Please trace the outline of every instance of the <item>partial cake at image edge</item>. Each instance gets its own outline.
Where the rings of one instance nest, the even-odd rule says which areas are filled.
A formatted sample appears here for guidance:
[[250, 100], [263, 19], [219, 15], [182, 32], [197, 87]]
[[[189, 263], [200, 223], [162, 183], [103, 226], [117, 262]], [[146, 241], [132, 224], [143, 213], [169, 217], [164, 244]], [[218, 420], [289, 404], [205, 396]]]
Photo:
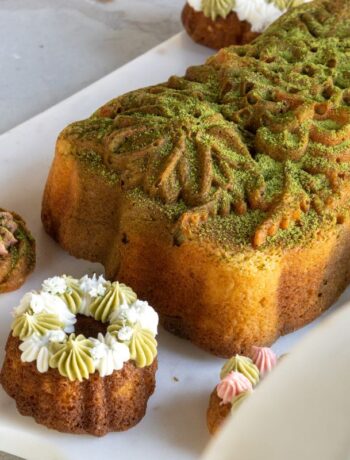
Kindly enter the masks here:
[[251, 44], [223, 49], [202, 65], [189, 68], [184, 77], [173, 76], [165, 83], [127, 93], [107, 103], [86, 120], [71, 124], [59, 136], [43, 199], [42, 218], [45, 229], [69, 254], [105, 265], [107, 279], [123, 281], [150, 302], [160, 315], [161, 323], [170, 331], [217, 355], [228, 357], [236, 353], [248, 355], [253, 346], [268, 346], [281, 335], [294, 331], [316, 318], [336, 300], [350, 281], [350, 233], [349, 202], [350, 83], [348, 68], [350, 53], [350, 0], [318, 0], [289, 10]]

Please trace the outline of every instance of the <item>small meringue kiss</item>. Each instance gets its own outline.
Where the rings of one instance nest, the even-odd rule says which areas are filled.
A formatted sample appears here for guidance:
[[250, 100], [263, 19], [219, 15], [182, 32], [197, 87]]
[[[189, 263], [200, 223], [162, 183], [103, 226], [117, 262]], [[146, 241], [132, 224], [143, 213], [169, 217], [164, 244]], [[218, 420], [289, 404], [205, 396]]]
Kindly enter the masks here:
[[252, 346], [252, 359], [254, 363], [258, 368], [262, 377], [269, 372], [276, 366], [277, 362], [277, 357], [273, 350], [267, 347], [260, 347]]
[[241, 393], [248, 391], [252, 391], [253, 387], [249, 379], [239, 372], [231, 371], [217, 386], [217, 394], [222, 401], [221, 405], [222, 404], [226, 404], [232, 402], [233, 398]]

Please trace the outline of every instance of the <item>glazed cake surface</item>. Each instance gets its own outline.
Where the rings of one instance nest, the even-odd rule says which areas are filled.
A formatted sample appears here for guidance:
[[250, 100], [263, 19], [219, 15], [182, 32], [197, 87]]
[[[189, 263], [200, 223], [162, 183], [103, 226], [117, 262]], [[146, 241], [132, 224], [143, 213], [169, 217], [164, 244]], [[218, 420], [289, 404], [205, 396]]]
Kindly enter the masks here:
[[108, 103], [86, 120], [69, 125], [59, 136], [54, 160], [44, 194], [42, 216], [45, 229], [71, 254], [105, 264], [107, 276], [125, 281], [156, 307], [165, 326], [211, 352], [225, 356], [249, 350], [252, 345], [269, 345], [280, 335], [306, 324], [332, 304], [350, 281], [350, 240], [349, 235], [350, 81], [348, 66], [350, 54], [350, 0], [322, 0], [292, 9], [250, 45], [230, 47], [222, 50], [201, 66], [189, 68], [185, 77], [171, 77], [166, 83], [128, 93]]

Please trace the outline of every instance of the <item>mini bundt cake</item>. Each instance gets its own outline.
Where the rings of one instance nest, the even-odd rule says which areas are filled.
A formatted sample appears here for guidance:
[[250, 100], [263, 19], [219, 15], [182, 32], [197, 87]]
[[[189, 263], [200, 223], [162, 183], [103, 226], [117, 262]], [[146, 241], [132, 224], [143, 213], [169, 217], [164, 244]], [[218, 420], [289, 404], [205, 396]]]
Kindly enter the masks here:
[[32, 236], [28, 230], [22, 218], [13, 212], [6, 211], [0, 208], [0, 293], [11, 291], [19, 288], [24, 282], [27, 276], [34, 270], [35, 264], [35, 242]]
[[50, 278], [44, 282], [40, 292], [33, 291], [26, 294], [14, 312], [12, 331], [7, 342], [5, 358], [0, 376], [2, 387], [15, 401], [20, 414], [31, 416], [39, 423], [62, 432], [102, 436], [109, 432], [127, 430], [139, 422], [144, 416], [148, 400], [155, 388], [155, 375], [157, 368], [157, 343], [155, 337], [157, 332], [158, 316], [149, 303], [138, 300], [135, 293], [122, 283], [106, 281], [101, 275], [98, 279], [95, 275], [91, 278], [85, 276], [80, 280], [66, 276]]
[[268, 26], [289, 9], [310, 0], [188, 0], [182, 12], [182, 21], [185, 28], [190, 37], [196, 42], [214, 49], [218, 49], [232, 45], [239, 45], [249, 43], [262, 33]]
[[266, 347], [253, 347], [251, 357], [236, 355], [229, 359], [224, 365], [220, 374], [220, 382], [210, 396], [209, 405], [207, 412], [207, 425], [210, 433], [213, 434], [218, 431], [222, 424], [229, 416], [237, 411], [240, 406], [253, 392], [256, 385], [277, 365], [277, 358], [273, 350]]
[[350, 188], [350, 82], [348, 65], [350, 56], [350, 0], [319, 0], [290, 10], [251, 44], [223, 49], [201, 66], [189, 68], [185, 77], [171, 77], [167, 83], [131, 92], [106, 104], [88, 119], [68, 126], [60, 135], [43, 199], [42, 218], [46, 231], [74, 256], [103, 263], [108, 280], [118, 279], [131, 287], [156, 308], [165, 327], [215, 354], [229, 357], [236, 353], [247, 354], [253, 345], [268, 346], [279, 337], [312, 321], [334, 302], [350, 281]]

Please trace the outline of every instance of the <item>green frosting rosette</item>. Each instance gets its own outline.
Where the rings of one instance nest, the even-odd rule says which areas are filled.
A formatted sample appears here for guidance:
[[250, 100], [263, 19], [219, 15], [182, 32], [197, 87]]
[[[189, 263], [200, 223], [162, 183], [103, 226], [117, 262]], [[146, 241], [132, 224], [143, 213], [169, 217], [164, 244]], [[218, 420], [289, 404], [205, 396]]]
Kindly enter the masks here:
[[239, 355], [235, 355], [226, 362], [222, 368], [220, 375], [221, 379], [225, 378], [230, 372], [234, 371], [239, 372], [245, 376], [251, 382], [253, 386], [256, 386], [260, 379], [260, 375], [259, 370], [250, 358], [243, 356]]
[[230, 12], [231, 12], [235, 5], [235, 0], [202, 0], [202, 8], [204, 15], [210, 18], [214, 21], [219, 17], [226, 18]]
[[142, 368], [151, 365], [157, 355], [157, 342], [153, 334], [150, 330], [141, 328], [140, 324], [126, 325], [124, 321], [119, 321], [108, 327], [107, 331], [114, 336], [128, 345], [130, 353], [130, 359], [134, 360], [138, 368]]
[[60, 320], [57, 315], [43, 312], [36, 314], [30, 312], [26, 312], [21, 315], [16, 317], [13, 322], [11, 327], [13, 336], [18, 337], [23, 340], [36, 333], [40, 335], [43, 335], [50, 331], [54, 330], [58, 330], [63, 327], [63, 323]]
[[133, 335], [129, 343], [130, 358], [136, 362], [137, 367], [142, 368], [151, 365], [157, 355], [157, 342], [153, 335], [150, 331], [136, 327], [133, 332]]
[[74, 279], [74, 278], [69, 276], [65, 276], [64, 279], [66, 282], [67, 288], [65, 292], [58, 295], [66, 304], [70, 310], [74, 314], [78, 313], [83, 300], [83, 295], [82, 291], [79, 286], [78, 280]]
[[93, 343], [82, 335], [75, 336], [75, 334], [71, 334], [66, 342], [53, 344], [52, 349], [53, 354], [50, 359], [50, 367], [57, 368], [60, 374], [66, 377], [71, 381], [78, 380], [80, 383], [84, 379], [88, 379], [90, 374], [95, 373], [95, 368], [91, 354], [91, 350], [93, 347]]
[[94, 300], [90, 306], [90, 311], [94, 318], [99, 321], [106, 323], [110, 318], [111, 314], [119, 309], [121, 305], [126, 304], [130, 305], [134, 303], [137, 299], [135, 292], [129, 287], [122, 283], [117, 282], [113, 282], [110, 287], [107, 288], [103, 296], [99, 296]]
[[231, 402], [231, 413], [237, 410], [241, 405], [252, 393], [252, 391], [246, 391], [244, 392], [243, 392], [234, 397]]

